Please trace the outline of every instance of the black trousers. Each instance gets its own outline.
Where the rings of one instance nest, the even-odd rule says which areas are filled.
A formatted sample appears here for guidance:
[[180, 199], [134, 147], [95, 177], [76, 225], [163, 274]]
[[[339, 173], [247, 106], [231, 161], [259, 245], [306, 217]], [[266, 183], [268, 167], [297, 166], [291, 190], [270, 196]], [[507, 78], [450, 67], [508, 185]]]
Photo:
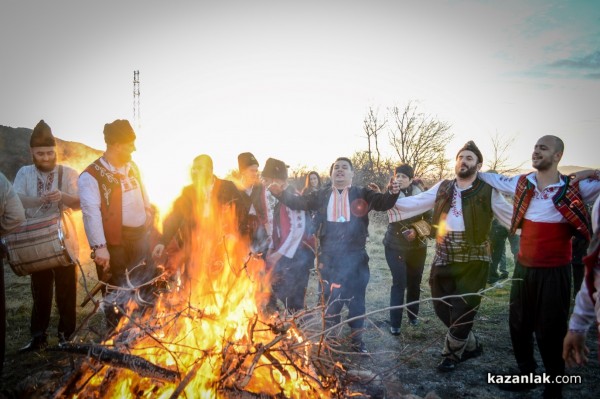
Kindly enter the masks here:
[[515, 357], [520, 370], [525, 373], [533, 372], [536, 367], [534, 356], [534, 335], [547, 374], [552, 376], [563, 375], [565, 370], [565, 364], [562, 356], [563, 340], [568, 328], [568, 320], [570, 304], [570, 288], [571, 282], [570, 265], [549, 268], [545, 267], [525, 267], [517, 262], [511, 289], [509, 315], [509, 322], [511, 338]]
[[[356, 251], [340, 252], [324, 252], [318, 261], [323, 265], [320, 271], [323, 287], [324, 298], [327, 304], [326, 315], [328, 323], [338, 323], [342, 320], [340, 314], [344, 305], [348, 306], [348, 319], [364, 315], [366, 310], [366, 290], [370, 277], [370, 272], [368, 263], [369, 257], [365, 249]], [[364, 325], [364, 318], [359, 318], [348, 323], [352, 329], [362, 329]]]
[[49, 326], [52, 307], [52, 300], [54, 294], [59, 315], [58, 332], [58, 336], [68, 339], [74, 331], [76, 326], [76, 285], [77, 281], [75, 265], [63, 267], [58, 267], [37, 272], [31, 274], [31, 287], [33, 299], [33, 304], [31, 318], [30, 330], [32, 337], [46, 337], [46, 331]]
[[[402, 250], [394, 249], [385, 245], [385, 256], [392, 275], [392, 285], [390, 291], [390, 306], [400, 306], [404, 304], [404, 297], [406, 291], [406, 302], [409, 303], [419, 301], [420, 297], [420, 288], [426, 255], [427, 247], [419, 247]], [[398, 328], [401, 326], [403, 309], [391, 309], [390, 315], [391, 326]], [[409, 319], [416, 319], [419, 311], [419, 303], [407, 306], [407, 312]]]
[[[111, 285], [119, 287], [127, 287], [127, 274], [130, 281], [134, 286], [138, 286], [152, 279], [155, 275], [155, 269], [152, 264], [148, 264], [147, 261], [149, 250], [149, 238], [147, 230], [143, 225], [137, 228], [123, 227], [121, 245], [108, 245], [108, 249], [110, 256], [110, 276], [103, 276], [102, 268], [96, 266], [99, 278], [103, 281]], [[131, 297], [131, 293], [125, 292], [113, 292], [107, 291], [106, 295], [112, 294], [110, 300], [120, 306], [124, 305]], [[120, 316], [107, 306], [105, 314], [110, 325], [116, 326]], [[135, 267], [141, 264], [141, 267]]]
[[[432, 298], [440, 298], [450, 295], [458, 295], [476, 293], [486, 287], [489, 266], [489, 262], [479, 261], [454, 263], [444, 266], [432, 266], [429, 281], [431, 289]], [[481, 301], [481, 297], [477, 295], [469, 295], [464, 297], [448, 298], [441, 301], [434, 301], [433, 305], [437, 316], [449, 329], [450, 334], [457, 339], [466, 340], [472, 328], [474, 319]]]
[[281, 300], [289, 311], [293, 313], [304, 308], [306, 291], [308, 284], [310, 274], [310, 270], [314, 265], [315, 256], [313, 250], [301, 243], [300, 246], [296, 251], [292, 259], [281, 257], [275, 266], [272, 277], [272, 290], [277, 299]]

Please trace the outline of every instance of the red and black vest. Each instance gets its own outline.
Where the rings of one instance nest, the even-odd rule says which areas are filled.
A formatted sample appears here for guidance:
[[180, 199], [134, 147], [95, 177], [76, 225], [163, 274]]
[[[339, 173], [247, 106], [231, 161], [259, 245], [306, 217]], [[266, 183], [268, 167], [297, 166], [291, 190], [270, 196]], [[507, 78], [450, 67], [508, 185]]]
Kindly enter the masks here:
[[[103, 227], [106, 240], [108, 245], [120, 245], [121, 241], [122, 227], [122, 191], [120, 175], [112, 172], [104, 167], [99, 158], [84, 170], [97, 180], [99, 188], [101, 200], [101, 211]], [[129, 177], [136, 179], [143, 193], [142, 184], [138, 168], [133, 162], [130, 162]]]
[[[565, 183], [554, 196], [552, 199], [554, 205], [558, 212], [566, 219], [568, 223], [589, 241], [591, 237], [592, 230], [588, 213], [580, 193], [578, 183], [569, 186], [569, 177], [564, 175], [560, 175], [560, 179]], [[527, 178], [528, 175], [520, 175], [515, 192], [513, 216], [510, 231], [513, 235], [521, 225], [528, 207], [535, 192], [535, 187]]]

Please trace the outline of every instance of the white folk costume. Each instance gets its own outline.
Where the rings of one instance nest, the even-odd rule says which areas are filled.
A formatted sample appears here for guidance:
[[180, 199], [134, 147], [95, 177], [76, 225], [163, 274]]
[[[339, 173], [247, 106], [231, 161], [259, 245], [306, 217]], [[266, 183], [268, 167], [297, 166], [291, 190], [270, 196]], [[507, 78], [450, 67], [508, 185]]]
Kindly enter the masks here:
[[[576, 230], [589, 241], [591, 228], [585, 204], [594, 200], [600, 191], [600, 181], [587, 179], [570, 186], [568, 176], [559, 175], [559, 181], [539, 190], [535, 173], [510, 177], [495, 174], [481, 173], [480, 178], [499, 190], [514, 196], [514, 210], [511, 233], [521, 228], [521, 243], [512, 283], [509, 321], [513, 350], [518, 366], [522, 373], [533, 373], [537, 365], [534, 359], [533, 336], [535, 335], [547, 375], [564, 375], [565, 365], [562, 355], [563, 339], [566, 333], [571, 294], [571, 238]], [[561, 391], [561, 385], [550, 384], [546, 386], [547, 392]]]

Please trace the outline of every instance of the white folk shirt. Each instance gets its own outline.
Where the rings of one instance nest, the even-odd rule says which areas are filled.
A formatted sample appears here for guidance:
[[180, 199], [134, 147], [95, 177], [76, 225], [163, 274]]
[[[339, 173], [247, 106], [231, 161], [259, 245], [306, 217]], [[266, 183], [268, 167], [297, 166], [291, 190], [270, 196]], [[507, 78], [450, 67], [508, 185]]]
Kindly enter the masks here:
[[[116, 168], [109, 163], [102, 157], [100, 161], [104, 167], [113, 172], [118, 173], [125, 177], [121, 180], [122, 198], [122, 225], [128, 227], [138, 227], [146, 224], [146, 209], [150, 209], [150, 204], [147, 193], [141, 183], [134, 177], [129, 177], [129, 172], [132, 166], [128, 163], [120, 168]], [[81, 207], [83, 215], [84, 226], [90, 247], [106, 246], [106, 241], [103, 228], [101, 210], [101, 197], [98, 182], [94, 177], [87, 172], [83, 172], [79, 178], [79, 187]]]
[[[594, 274], [594, 281], [595, 291], [594, 295], [595, 304], [592, 302], [585, 279], [584, 280], [575, 300], [575, 305], [569, 323], [569, 329], [582, 332], [586, 331], [593, 325], [596, 320], [600, 324], [600, 298], [599, 299], [600, 288], [600, 269], [597, 265], [593, 270]], [[600, 209], [600, 197], [598, 197], [595, 202], [592, 209], [592, 218], [593, 230], [596, 231], [600, 226], [598, 226], [598, 220]], [[600, 325], [598, 323], [598, 330], [600, 334]]]
[[[552, 184], [540, 191], [537, 186], [536, 173], [530, 173], [527, 177], [528, 181], [534, 185], [535, 191], [524, 217], [528, 220], [533, 222], [556, 223], [565, 223], [567, 222], [562, 215], [556, 208], [552, 200], [554, 196], [566, 183], [560, 178], [558, 183]], [[514, 196], [520, 175], [511, 177], [490, 173], [479, 173], [479, 177], [484, 181], [500, 191], [512, 196]], [[589, 203], [593, 202], [600, 192], [600, 181], [588, 179], [583, 179], [579, 184], [580, 193], [584, 202]]]
[[[290, 222], [290, 232], [277, 250], [278, 253], [287, 258], [292, 259], [301, 244], [305, 229], [305, 211], [301, 210], [293, 210], [283, 204], [281, 205], [285, 210]], [[274, 195], [269, 190], [265, 190], [267, 209], [267, 216], [268, 222], [267, 227], [270, 237], [274, 229], [279, 229], [281, 226], [275, 226], [273, 223], [275, 207], [278, 201]], [[274, 249], [272, 239], [269, 247]]]
[[[13, 186], [16, 193], [22, 195], [32, 197], [40, 197], [40, 193], [42, 194], [53, 191], [58, 190], [58, 165], [50, 172], [43, 172], [39, 170], [33, 165], [27, 165], [19, 169], [15, 178]], [[77, 184], [78, 174], [74, 169], [63, 165], [61, 191], [71, 195], [78, 195], [78, 188]], [[25, 208], [26, 219], [46, 217], [54, 215], [59, 216], [58, 202], [46, 205], [38, 206], [31, 208]], [[39, 191], [37, 185], [40, 184]]]
[[[407, 197], [401, 197], [396, 201], [395, 208], [400, 213], [403, 220], [419, 215], [433, 208], [435, 204], [437, 193], [442, 182], [438, 183], [426, 191], [419, 194]], [[461, 192], [469, 188], [462, 189], [458, 187], [455, 182], [454, 193], [450, 209], [445, 220], [446, 224], [446, 231], [462, 232], [466, 231], [462, 209], [462, 199]], [[497, 190], [492, 190], [491, 203], [493, 213], [500, 223], [508, 227], [510, 224], [512, 216], [512, 207]]]

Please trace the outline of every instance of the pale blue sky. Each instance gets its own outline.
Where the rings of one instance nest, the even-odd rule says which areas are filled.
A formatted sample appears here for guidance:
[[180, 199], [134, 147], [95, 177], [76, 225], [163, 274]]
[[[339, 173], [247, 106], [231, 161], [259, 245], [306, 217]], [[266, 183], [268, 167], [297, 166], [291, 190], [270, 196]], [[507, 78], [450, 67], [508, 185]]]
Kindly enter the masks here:
[[361, 124], [369, 106], [384, 108], [418, 100], [420, 110], [452, 124], [455, 137], [447, 152], [451, 157], [467, 139], [474, 139], [487, 157], [491, 156], [491, 135], [517, 136], [513, 162], [528, 161], [535, 139], [547, 133], [563, 137], [567, 149], [562, 164], [599, 165], [597, 150], [600, 138], [600, 1], [513, 0], [503, 1], [170, 1], [0, 1], [0, 125], [31, 128], [43, 117], [58, 137], [103, 149], [102, 126], [116, 118], [132, 118], [133, 70], [140, 70], [141, 123], [136, 158], [147, 174], [162, 180], [159, 187], [149, 185], [150, 195], [174, 197], [187, 178], [187, 167], [196, 154], [207, 153], [214, 157], [216, 173], [221, 175], [237, 166], [237, 153], [251, 150], [263, 165], [267, 157], [278, 157], [293, 166], [304, 165], [324, 171], [337, 156], [348, 156], [366, 146]]

